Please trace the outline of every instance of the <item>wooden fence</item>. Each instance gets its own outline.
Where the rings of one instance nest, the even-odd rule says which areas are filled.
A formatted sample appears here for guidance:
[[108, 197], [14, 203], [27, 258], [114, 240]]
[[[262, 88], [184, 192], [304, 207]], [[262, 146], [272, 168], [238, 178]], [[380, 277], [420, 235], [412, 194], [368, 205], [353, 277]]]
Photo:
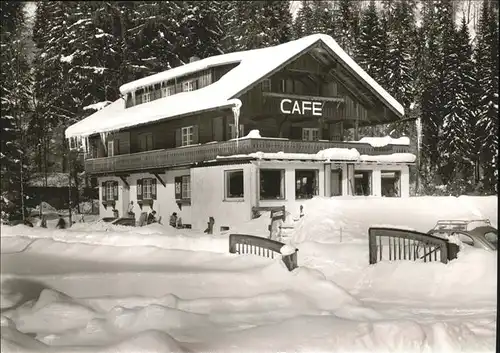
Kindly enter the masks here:
[[229, 253], [246, 254], [251, 254], [265, 257], [273, 259], [280, 256], [290, 272], [291, 271], [298, 267], [297, 260], [297, 255], [298, 249], [295, 249], [294, 253], [287, 255], [282, 255], [280, 251], [285, 244], [280, 242], [265, 238], [250, 235], [240, 234], [231, 234], [229, 238]]
[[374, 227], [369, 229], [369, 260], [370, 264], [374, 264], [380, 261], [385, 260], [395, 261], [396, 260], [406, 260], [430, 262], [440, 261], [445, 264], [456, 257], [459, 249], [456, 244], [449, 243], [448, 240], [436, 237], [431, 235], [410, 230], [391, 228]]

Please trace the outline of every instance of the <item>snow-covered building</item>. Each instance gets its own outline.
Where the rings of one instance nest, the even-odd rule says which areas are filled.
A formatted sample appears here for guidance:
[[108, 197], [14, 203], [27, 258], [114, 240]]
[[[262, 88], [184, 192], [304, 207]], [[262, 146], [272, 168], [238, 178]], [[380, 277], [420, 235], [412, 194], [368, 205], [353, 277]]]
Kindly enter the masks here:
[[[188, 64], [128, 83], [120, 87], [122, 97], [65, 130], [71, 146], [81, 146], [85, 151], [85, 171], [98, 177], [100, 188], [101, 216], [111, 216], [114, 207], [124, 216], [130, 201], [134, 201], [136, 217], [153, 209], [164, 219], [174, 212], [194, 228], [204, 228], [209, 217], [214, 217], [218, 226], [251, 219], [254, 209], [263, 209], [283, 205], [298, 210], [302, 201], [315, 195], [326, 196], [346, 195], [409, 196], [409, 165], [415, 161], [407, 138], [359, 138], [357, 132], [359, 127], [393, 122], [404, 118], [404, 108], [355, 63], [330, 36], [316, 34], [277, 46], [216, 56], [200, 60], [195, 58]], [[354, 130], [354, 141], [345, 141], [345, 131]]]

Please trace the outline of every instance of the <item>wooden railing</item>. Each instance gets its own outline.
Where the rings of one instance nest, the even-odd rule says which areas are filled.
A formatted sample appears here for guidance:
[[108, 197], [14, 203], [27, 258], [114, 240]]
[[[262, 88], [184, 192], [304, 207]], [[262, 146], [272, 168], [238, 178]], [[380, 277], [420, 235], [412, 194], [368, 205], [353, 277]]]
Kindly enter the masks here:
[[369, 229], [369, 260], [370, 264], [374, 264], [380, 261], [385, 260], [393, 261], [400, 260], [405, 260], [431, 262], [439, 261], [446, 264], [449, 261], [457, 257], [458, 250], [458, 246], [449, 242], [448, 240], [436, 237], [431, 235], [410, 230], [391, 228], [373, 227]]
[[245, 139], [237, 141], [228, 141], [168, 149], [157, 150], [99, 158], [85, 160], [85, 169], [87, 173], [94, 174], [144, 170], [177, 166], [206, 161], [215, 160], [217, 156], [227, 156], [239, 154], [247, 154], [257, 152], [277, 152], [282, 151], [286, 153], [301, 153], [314, 154], [322, 150], [330, 148], [356, 148], [360, 154], [374, 155], [383, 154], [402, 153], [409, 152], [409, 145], [389, 145], [377, 148], [365, 143], [360, 143], [329, 141], [298, 141], [282, 139], [256, 139]]
[[251, 254], [274, 259], [276, 257], [281, 256], [282, 260], [290, 272], [291, 271], [298, 267], [297, 260], [297, 255], [298, 249], [295, 249], [294, 253], [287, 255], [282, 255], [280, 250], [285, 244], [280, 242], [265, 238], [255, 236], [240, 234], [231, 234], [229, 238], [229, 253], [246, 254]]

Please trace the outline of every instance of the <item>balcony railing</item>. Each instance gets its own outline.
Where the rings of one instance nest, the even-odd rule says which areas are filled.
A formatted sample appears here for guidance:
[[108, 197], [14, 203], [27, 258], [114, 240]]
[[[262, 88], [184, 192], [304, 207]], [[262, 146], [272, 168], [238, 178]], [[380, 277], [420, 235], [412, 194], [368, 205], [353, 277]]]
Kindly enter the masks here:
[[328, 141], [298, 141], [282, 139], [258, 139], [248, 139], [228, 141], [168, 149], [157, 150], [85, 160], [85, 169], [88, 173], [94, 174], [135, 171], [142, 170], [149, 170], [177, 166], [188, 165], [192, 163], [215, 160], [217, 156], [226, 156], [246, 154], [257, 152], [275, 152], [315, 154], [321, 150], [332, 148], [356, 148], [360, 154], [377, 155], [411, 152], [408, 145], [389, 145], [377, 148], [365, 143], [360, 143]]

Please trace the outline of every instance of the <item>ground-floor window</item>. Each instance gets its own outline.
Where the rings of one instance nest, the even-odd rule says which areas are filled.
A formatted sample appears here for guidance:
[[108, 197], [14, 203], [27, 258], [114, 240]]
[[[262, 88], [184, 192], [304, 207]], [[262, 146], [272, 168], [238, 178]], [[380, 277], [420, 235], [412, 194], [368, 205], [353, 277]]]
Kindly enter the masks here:
[[372, 171], [362, 171], [359, 170], [355, 171], [354, 179], [354, 183], [355, 195], [360, 196], [367, 196], [372, 194]]
[[118, 200], [118, 182], [116, 181], [107, 181], [102, 183], [103, 199], [103, 201], [107, 201]]
[[190, 200], [191, 198], [191, 194], [190, 175], [185, 175], [183, 176], [175, 177], [174, 181], [175, 183], [175, 196], [176, 200]]
[[225, 199], [244, 198], [244, 193], [243, 170], [233, 170], [229, 171], [225, 171]]
[[341, 196], [342, 194], [342, 169], [332, 169], [331, 172], [331, 196]]
[[381, 195], [385, 197], [401, 197], [400, 190], [400, 178], [401, 174], [400, 171], [381, 171]]
[[296, 190], [295, 195], [296, 199], [306, 199], [311, 198], [316, 195], [318, 195], [318, 170], [295, 170], [295, 178]]
[[155, 200], [157, 192], [156, 187], [156, 179], [150, 178], [143, 178], [145, 179], [141, 179], [137, 180], [137, 199], [140, 200]]
[[260, 200], [285, 199], [285, 181], [284, 183], [285, 170], [273, 169], [260, 169]]

